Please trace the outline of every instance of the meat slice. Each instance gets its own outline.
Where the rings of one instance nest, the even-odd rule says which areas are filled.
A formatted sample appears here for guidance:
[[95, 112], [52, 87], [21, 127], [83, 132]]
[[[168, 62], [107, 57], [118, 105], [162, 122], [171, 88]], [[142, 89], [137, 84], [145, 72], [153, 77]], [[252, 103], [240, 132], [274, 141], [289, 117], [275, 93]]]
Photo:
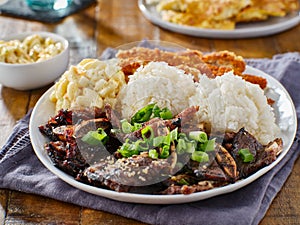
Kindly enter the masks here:
[[[270, 164], [276, 160], [277, 156], [282, 150], [283, 144], [282, 139], [278, 138], [271, 142], [266, 146], [264, 146], [258, 142], [256, 138], [254, 137], [243, 128], [238, 131], [233, 140], [233, 143], [231, 153], [237, 164], [240, 173], [240, 177], [243, 178], [247, 177], [262, 168]], [[242, 149], [248, 149], [254, 157], [253, 162], [244, 162], [239, 155], [239, 151]]]
[[159, 193], [160, 194], [170, 195], [179, 194], [185, 194], [185, 195], [194, 193], [196, 192], [200, 192], [208, 190], [225, 185], [226, 183], [215, 181], [210, 181], [204, 180], [206, 181], [200, 181], [196, 184], [190, 185], [172, 185], [167, 188]]
[[237, 165], [234, 159], [226, 149], [222, 146], [218, 144], [217, 145], [215, 150], [216, 152], [216, 160], [221, 167], [224, 171], [231, 182], [233, 182], [237, 180], [238, 178], [238, 170]]
[[90, 131], [94, 131], [98, 129], [98, 128], [102, 128], [103, 130], [107, 130], [111, 129], [111, 124], [107, 118], [97, 118], [95, 119], [85, 120], [76, 126], [74, 126], [75, 130], [74, 133], [77, 139], [82, 137]]
[[141, 192], [140, 187], [144, 188], [148, 186], [152, 186], [168, 178], [172, 173], [172, 168], [169, 161], [165, 159], [152, 159], [146, 155], [135, 155], [131, 157], [127, 158], [116, 159], [113, 157], [108, 157], [104, 160], [97, 164], [87, 168], [84, 172], [79, 179], [84, 180], [91, 184], [95, 186], [103, 186], [109, 189], [114, 190], [120, 192]]
[[211, 162], [208, 164], [199, 163], [194, 161], [190, 161], [188, 164], [189, 168], [190, 166], [192, 170], [195, 175], [198, 179], [198, 181], [201, 180], [220, 181], [229, 181], [229, 178], [214, 158], [213, 158]]
[[57, 142], [51, 142], [45, 145], [45, 149], [55, 166], [57, 167], [68, 174], [74, 176], [72, 177], [76, 177], [78, 173], [79, 173], [89, 166], [79, 150], [76, 145], [59, 141], [55, 141]]

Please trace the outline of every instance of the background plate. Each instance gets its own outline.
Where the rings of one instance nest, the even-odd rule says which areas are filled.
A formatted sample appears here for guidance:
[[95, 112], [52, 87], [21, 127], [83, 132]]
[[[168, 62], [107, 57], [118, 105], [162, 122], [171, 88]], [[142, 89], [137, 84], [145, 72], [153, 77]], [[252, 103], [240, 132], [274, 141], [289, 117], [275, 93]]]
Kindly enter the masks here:
[[284, 31], [293, 27], [300, 23], [300, 12], [295, 12], [291, 13], [284, 17], [272, 17], [265, 21], [240, 24], [237, 25], [235, 30], [228, 30], [206, 29], [196, 28], [196, 27], [180, 25], [162, 20], [160, 14], [156, 10], [154, 5], [150, 5], [146, 3], [146, 0], [138, 0], [138, 4], [141, 11], [145, 17], [153, 23], [165, 29], [179, 33], [195, 36], [211, 38], [247, 38], [263, 36], [271, 35], [277, 33]]
[[38, 127], [46, 123], [50, 117], [55, 115], [55, 105], [49, 99], [50, 94], [54, 89], [54, 87], [50, 88], [38, 101], [32, 112], [29, 126], [30, 136], [33, 148], [40, 161], [53, 173], [66, 182], [75, 187], [84, 191], [97, 195], [120, 201], [136, 203], [153, 204], [171, 204], [184, 203], [196, 201], [227, 193], [232, 192], [245, 186], [252, 182], [267, 172], [280, 162], [289, 150], [293, 142], [296, 133], [297, 121], [295, 108], [291, 99], [288, 93], [282, 85], [277, 80], [261, 71], [248, 66], [247, 67], [245, 73], [265, 77], [268, 81], [268, 88], [266, 92], [266, 95], [277, 101], [274, 105], [274, 111], [277, 123], [281, 130], [281, 136], [283, 140], [283, 150], [276, 161], [258, 171], [254, 174], [245, 179], [229, 185], [209, 190], [188, 195], [152, 195], [125, 193], [121, 193], [100, 188], [95, 187], [85, 184], [79, 182], [54, 166], [44, 149], [44, 144], [48, 141], [39, 131]]

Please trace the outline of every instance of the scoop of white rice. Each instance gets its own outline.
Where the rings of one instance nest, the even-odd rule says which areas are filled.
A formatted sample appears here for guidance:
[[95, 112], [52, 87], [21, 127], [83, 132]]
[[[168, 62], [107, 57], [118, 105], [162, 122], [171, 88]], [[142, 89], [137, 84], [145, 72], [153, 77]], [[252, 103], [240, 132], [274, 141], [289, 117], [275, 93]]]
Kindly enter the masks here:
[[166, 107], [172, 111], [174, 116], [189, 106], [189, 102], [188, 99], [195, 94], [196, 86], [191, 75], [186, 75], [183, 70], [170, 66], [164, 62], [151, 62], [145, 66], [140, 67], [133, 75], [129, 76], [129, 83], [123, 87], [118, 96], [118, 100], [116, 105], [121, 107], [120, 110], [123, 118], [129, 119], [141, 108], [151, 103], [156, 103], [160, 108]]
[[244, 81], [241, 77], [235, 76], [231, 71], [222, 76], [217, 77], [214, 79], [210, 79], [205, 76], [200, 76], [199, 84], [195, 93], [189, 101], [190, 105], [199, 105], [200, 107], [198, 115], [200, 121], [209, 122], [213, 131], [237, 131], [243, 127], [258, 139], [262, 144], [266, 144], [276, 138], [279, 133], [279, 128], [275, 122], [275, 117], [271, 106], [267, 102], [267, 98], [264, 94], [263, 90], [257, 85]]

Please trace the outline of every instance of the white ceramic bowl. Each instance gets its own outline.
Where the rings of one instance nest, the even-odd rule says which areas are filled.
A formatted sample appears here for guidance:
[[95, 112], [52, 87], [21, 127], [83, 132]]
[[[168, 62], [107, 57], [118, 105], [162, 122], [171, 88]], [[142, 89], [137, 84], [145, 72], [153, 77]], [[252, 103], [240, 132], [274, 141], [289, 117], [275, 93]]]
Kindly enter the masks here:
[[22, 40], [31, 35], [37, 34], [44, 38], [49, 37], [53, 39], [54, 41], [58, 41], [62, 43], [64, 47], [63, 51], [57, 55], [49, 59], [43, 61], [26, 64], [13, 64], [0, 62], [0, 83], [7, 87], [13, 88], [19, 90], [29, 90], [39, 88], [47, 85], [53, 82], [65, 72], [68, 66], [69, 60], [69, 44], [67, 40], [63, 37], [57, 34], [48, 32], [26, 32], [28, 33], [23, 33], [9, 36], [1, 39], [5, 41], [14, 40]]

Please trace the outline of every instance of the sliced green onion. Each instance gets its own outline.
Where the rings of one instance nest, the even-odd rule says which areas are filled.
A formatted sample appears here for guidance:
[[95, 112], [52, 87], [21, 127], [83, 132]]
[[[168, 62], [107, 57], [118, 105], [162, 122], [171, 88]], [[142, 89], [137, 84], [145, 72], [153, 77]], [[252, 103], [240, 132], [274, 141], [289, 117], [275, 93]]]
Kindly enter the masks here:
[[152, 113], [153, 111], [153, 116], [156, 117], [160, 117], [160, 115], [161, 109], [157, 106], [159, 105], [155, 105], [153, 108]]
[[198, 143], [197, 148], [198, 151], [203, 151], [205, 152], [210, 151], [214, 151], [215, 147], [215, 139], [210, 139], [212, 140], [207, 140], [206, 142], [202, 143]]
[[188, 141], [187, 135], [184, 133], [179, 133], [178, 135], [178, 139], [182, 139], [186, 141]]
[[126, 133], [127, 134], [132, 132], [133, 130], [133, 126], [125, 119], [123, 120], [121, 120], [121, 124], [122, 132]]
[[169, 156], [169, 152], [170, 146], [164, 145], [162, 148], [160, 155], [160, 158], [164, 159], [168, 157]]
[[177, 140], [178, 136], [178, 127], [177, 127], [171, 131], [170, 134], [170, 141], [172, 142], [176, 140]]
[[207, 135], [205, 132], [201, 131], [191, 131], [189, 134], [189, 138], [191, 139], [199, 142], [202, 143], [206, 142], [208, 140]]
[[148, 154], [150, 158], [157, 159], [158, 157], [158, 153], [155, 149], [151, 149], [151, 151], [150, 149]]
[[167, 108], [163, 108], [159, 114], [159, 117], [163, 119], [172, 119], [173, 117], [172, 112]]
[[82, 141], [90, 145], [94, 146], [98, 145], [102, 143], [103, 145], [106, 142], [108, 137], [106, 133], [102, 128], [98, 128], [97, 131], [90, 131], [81, 138]]
[[138, 130], [142, 128], [142, 124], [140, 123], [134, 123], [133, 126], [133, 130], [131, 131], [135, 131]]
[[154, 136], [154, 132], [152, 128], [153, 127], [147, 126], [141, 130], [141, 134], [143, 139], [145, 140], [152, 141]]
[[193, 160], [201, 163], [202, 162], [208, 162], [209, 160], [209, 155], [207, 153], [200, 151], [194, 151], [191, 156], [192, 161]]
[[188, 141], [187, 143], [186, 141], [186, 147], [185, 152], [190, 153], [191, 153], [195, 152], [196, 148], [196, 142], [192, 141]]
[[176, 150], [178, 154], [183, 154], [184, 153], [186, 148], [186, 144], [185, 140], [182, 139], [178, 139], [178, 144], [177, 142]]
[[181, 179], [180, 179], [178, 183], [181, 185], [189, 185], [189, 183], [183, 178]]
[[144, 107], [137, 112], [131, 119], [131, 124], [138, 123], [142, 123], [147, 121], [154, 117], [158, 117], [164, 119], [169, 119], [173, 118], [172, 112], [167, 108], [160, 109], [158, 105], [155, 102]]
[[142, 123], [147, 121], [151, 118], [153, 107], [154, 109], [155, 103], [151, 104], [150, 104], [144, 107], [137, 112], [131, 119], [131, 124], [138, 123]]
[[206, 142], [204, 146], [204, 151], [214, 151], [215, 149], [215, 138], [213, 139], [211, 139]]
[[169, 132], [168, 135], [164, 136], [163, 144], [166, 145], [168, 145], [168, 147], [171, 143], [171, 136]]
[[240, 149], [238, 152], [239, 155], [243, 161], [244, 162], [249, 163], [247, 162], [252, 162], [254, 160], [254, 156], [250, 151], [248, 148], [243, 148], [245, 149]]
[[126, 140], [121, 147], [117, 150], [122, 156], [128, 158], [126, 157], [130, 157], [134, 155], [138, 155], [139, 153], [139, 151], [134, 144], [129, 143], [129, 139], [126, 139]]
[[153, 143], [152, 143], [154, 147], [158, 147], [162, 146], [164, 142], [165, 136], [158, 136], [153, 138]]
[[148, 143], [147, 143], [143, 140], [138, 140], [132, 144], [136, 145], [135, 146], [135, 149], [139, 151], [139, 152], [146, 151], [150, 148], [149, 147]]

